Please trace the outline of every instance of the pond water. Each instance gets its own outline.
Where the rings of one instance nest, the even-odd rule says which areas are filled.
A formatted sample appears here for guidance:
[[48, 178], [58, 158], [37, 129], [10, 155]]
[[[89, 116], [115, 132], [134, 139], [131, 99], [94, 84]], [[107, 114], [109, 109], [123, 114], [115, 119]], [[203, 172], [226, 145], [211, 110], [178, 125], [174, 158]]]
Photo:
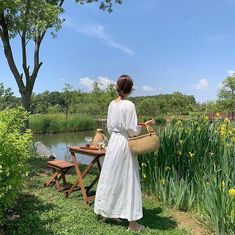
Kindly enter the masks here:
[[[71, 158], [70, 153], [67, 149], [68, 146], [85, 146], [86, 142], [84, 137], [89, 136], [94, 137], [96, 130], [91, 131], [74, 132], [62, 133], [54, 134], [50, 134], [44, 135], [46, 134], [38, 135], [38, 134], [33, 136], [33, 141], [34, 143], [38, 141], [42, 142], [48, 149], [56, 158], [56, 159], [61, 160], [71, 161]], [[89, 164], [93, 159], [92, 157], [84, 155], [78, 154], [76, 154], [79, 163], [84, 164]]]
[[[94, 137], [96, 132], [96, 130], [91, 130], [93, 131], [70, 132], [53, 134], [46, 134], [38, 135], [38, 134], [33, 136], [33, 141], [34, 143], [38, 141], [42, 142], [48, 149], [56, 158], [56, 159], [61, 160], [71, 161], [71, 158], [70, 153], [67, 149], [68, 146], [85, 146], [86, 143], [85, 138], [87, 136]], [[89, 164], [93, 159], [92, 157], [84, 155], [78, 154], [76, 154], [79, 163], [84, 164]], [[157, 126], [156, 128], [155, 126], [156, 133], [158, 133], [162, 130], [163, 130], [165, 126]], [[107, 130], [104, 130], [106, 136], [109, 137], [107, 133]], [[103, 158], [102, 160], [101, 158], [101, 164], [102, 162]]]

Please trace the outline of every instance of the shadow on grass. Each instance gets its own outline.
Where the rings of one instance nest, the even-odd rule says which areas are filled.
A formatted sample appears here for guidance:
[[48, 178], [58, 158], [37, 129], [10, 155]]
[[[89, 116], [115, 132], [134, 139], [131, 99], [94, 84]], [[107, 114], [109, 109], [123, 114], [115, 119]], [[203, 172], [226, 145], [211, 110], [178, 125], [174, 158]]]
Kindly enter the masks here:
[[[142, 224], [146, 227], [156, 230], [171, 230], [176, 228], [177, 226], [177, 224], [174, 218], [172, 217], [168, 217], [160, 215], [163, 211], [161, 207], [157, 207], [157, 208], [148, 209], [144, 208], [144, 215], [140, 222]], [[118, 221], [111, 219], [105, 219], [103, 218], [98, 216], [97, 219], [109, 224], [113, 224], [125, 227], [125, 228], [128, 227], [128, 221], [122, 219]]]
[[29, 171], [29, 176], [30, 178], [39, 174], [40, 173], [46, 173], [48, 171], [47, 162], [49, 160], [47, 160], [36, 155], [32, 155], [29, 159], [28, 161]]
[[145, 207], [143, 212], [144, 214], [143, 220], [142, 218], [141, 221], [145, 226], [151, 228], [149, 229], [165, 230], [169, 230], [173, 229], [177, 227], [177, 223], [174, 218], [170, 216], [167, 217], [159, 214], [163, 213], [161, 212], [163, 211], [161, 207], [155, 207], [157, 208], [146, 209]]
[[22, 194], [18, 200], [16, 207], [9, 211], [4, 229], [5, 231], [5, 235], [22, 235], [20, 234], [29, 235], [33, 234], [36, 235], [43, 235], [47, 234], [48, 235], [53, 234], [53, 232], [50, 228], [50, 224], [55, 223], [59, 220], [58, 216], [54, 215], [54, 214], [50, 217], [46, 219], [43, 219], [43, 214], [44, 212], [53, 210], [55, 207], [55, 205], [50, 203], [45, 203], [41, 202], [38, 198], [33, 195], [29, 194]]

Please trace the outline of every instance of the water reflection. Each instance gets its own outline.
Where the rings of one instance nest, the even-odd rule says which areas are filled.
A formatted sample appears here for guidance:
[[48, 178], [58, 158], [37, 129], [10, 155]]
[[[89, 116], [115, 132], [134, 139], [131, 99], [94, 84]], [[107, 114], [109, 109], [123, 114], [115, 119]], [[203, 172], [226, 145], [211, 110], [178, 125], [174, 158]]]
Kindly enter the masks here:
[[[42, 142], [56, 157], [56, 159], [61, 160], [71, 161], [71, 158], [70, 153], [67, 148], [69, 146], [85, 146], [85, 136], [94, 136], [96, 131], [94, 129], [93, 131], [73, 132], [68, 133], [64, 133], [44, 135], [34, 135], [33, 137], [33, 141], [34, 143], [38, 141]], [[79, 162], [79, 163], [85, 164], [89, 164], [93, 159], [92, 157], [84, 155], [78, 154], [76, 155]]]

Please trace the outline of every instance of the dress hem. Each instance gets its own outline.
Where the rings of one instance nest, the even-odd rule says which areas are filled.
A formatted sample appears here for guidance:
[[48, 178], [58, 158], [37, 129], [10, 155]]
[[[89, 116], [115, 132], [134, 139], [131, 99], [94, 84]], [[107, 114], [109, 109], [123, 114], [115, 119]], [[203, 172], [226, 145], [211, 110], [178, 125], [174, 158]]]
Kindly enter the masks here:
[[101, 211], [98, 212], [95, 208], [94, 210], [95, 214], [100, 215], [106, 218], [114, 218], [127, 219], [129, 221], [136, 221], [142, 218], [143, 216], [144, 215], [140, 215], [133, 218], [131, 218], [121, 214], [117, 215], [113, 214], [108, 214], [104, 213]]

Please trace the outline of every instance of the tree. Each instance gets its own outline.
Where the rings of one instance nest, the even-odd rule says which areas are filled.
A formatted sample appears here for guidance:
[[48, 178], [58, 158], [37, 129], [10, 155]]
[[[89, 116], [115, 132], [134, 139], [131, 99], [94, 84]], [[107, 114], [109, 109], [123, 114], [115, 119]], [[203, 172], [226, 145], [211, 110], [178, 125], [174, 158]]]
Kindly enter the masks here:
[[233, 75], [228, 77], [223, 81], [223, 85], [221, 89], [219, 90], [218, 94], [218, 98], [219, 98], [218, 102], [223, 108], [224, 109], [228, 111], [235, 111], [235, 72]]
[[71, 109], [74, 111], [72, 107], [76, 102], [79, 96], [80, 96], [80, 92], [79, 90], [77, 91], [73, 89], [73, 86], [67, 83], [66, 83], [63, 89], [63, 94], [62, 94], [64, 101], [64, 107], [63, 107], [66, 114], [66, 119], [68, 116], [68, 114]]
[[[0, 0], [0, 37], [3, 43], [4, 53], [11, 71], [17, 83], [21, 97], [21, 101], [24, 108], [28, 111], [30, 110], [30, 105], [32, 93], [37, 76], [42, 64], [40, 60], [40, 47], [46, 33], [50, 30], [54, 37], [56, 33], [62, 26], [63, 19], [61, 19], [60, 14], [64, 11], [63, 6], [64, 0], [12, 0], [8, 1], [4, 0]], [[19, 66], [16, 65], [11, 45], [11, 40], [19, 36], [21, 43], [22, 67], [23, 74], [20, 71]], [[98, 2], [100, 9], [110, 12], [112, 11], [113, 2], [114, 3], [122, 4], [122, 0], [76, 0], [74, 1], [80, 4]], [[34, 43], [34, 47], [32, 69], [30, 68], [28, 60], [28, 42], [31, 41]]]
[[11, 88], [4, 88], [4, 86], [1, 82], [0, 85], [0, 110], [3, 110], [10, 107], [15, 107], [19, 105], [18, 99], [17, 98], [13, 96], [13, 92], [12, 92]]

